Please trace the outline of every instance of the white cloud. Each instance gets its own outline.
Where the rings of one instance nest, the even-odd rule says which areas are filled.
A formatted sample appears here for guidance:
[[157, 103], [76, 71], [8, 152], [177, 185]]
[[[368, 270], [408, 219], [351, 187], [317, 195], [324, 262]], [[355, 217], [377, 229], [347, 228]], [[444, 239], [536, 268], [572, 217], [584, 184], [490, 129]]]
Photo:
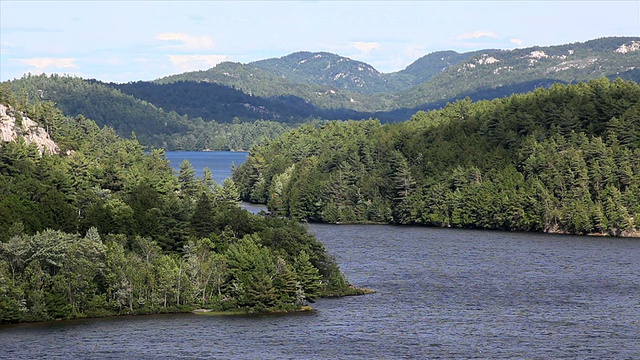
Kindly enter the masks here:
[[381, 44], [376, 42], [351, 42], [350, 45], [351, 47], [356, 49], [362, 52], [367, 53], [373, 50], [381, 48]]
[[406, 47], [403, 52], [405, 57], [413, 60], [417, 60], [419, 58], [427, 54], [427, 51], [425, 47], [421, 45], [412, 45], [407, 47]]
[[78, 67], [75, 63], [75, 59], [71, 58], [29, 58], [27, 59], [18, 59], [19, 62], [30, 66], [34, 67], [36, 73], [42, 72], [48, 69], [78, 68]]
[[0, 43], [0, 53], [4, 52], [4, 50], [12, 48], [16, 48], [17, 47], [14, 43], [8, 42], [3, 42], [5, 41], [1, 42]]
[[513, 38], [502, 36], [490, 31], [474, 31], [457, 36], [454, 42], [457, 46], [469, 49], [476, 48], [474, 49], [485, 48], [511, 48], [525, 45], [525, 40], [517, 38]]
[[495, 33], [488, 31], [474, 31], [476, 32], [466, 33], [458, 36], [457, 40], [462, 40], [475, 39], [487, 37], [494, 38], [498, 38], [498, 37]]
[[168, 55], [170, 62], [176, 66], [180, 71], [184, 72], [189, 71], [202, 70], [207, 69], [213, 67], [227, 59], [227, 55]]
[[163, 41], [170, 41], [180, 43], [170, 47], [177, 49], [186, 50], [205, 50], [212, 49], [214, 45], [213, 39], [207, 36], [194, 36], [184, 33], [161, 33], [156, 35], [156, 39]]

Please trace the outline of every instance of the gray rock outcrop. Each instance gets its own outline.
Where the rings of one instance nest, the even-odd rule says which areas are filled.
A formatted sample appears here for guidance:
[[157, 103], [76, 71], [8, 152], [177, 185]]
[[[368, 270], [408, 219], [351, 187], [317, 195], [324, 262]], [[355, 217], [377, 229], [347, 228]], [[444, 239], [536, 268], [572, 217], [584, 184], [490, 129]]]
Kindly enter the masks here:
[[0, 103], [0, 140], [3, 142], [9, 142], [16, 141], [20, 136], [28, 144], [35, 143], [41, 154], [45, 153], [52, 154], [57, 154], [59, 150], [58, 146], [50, 137], [46, 130], [38, 125], [39, 124], [22, 114], [20, 123], [15, 115], [15, 110]]

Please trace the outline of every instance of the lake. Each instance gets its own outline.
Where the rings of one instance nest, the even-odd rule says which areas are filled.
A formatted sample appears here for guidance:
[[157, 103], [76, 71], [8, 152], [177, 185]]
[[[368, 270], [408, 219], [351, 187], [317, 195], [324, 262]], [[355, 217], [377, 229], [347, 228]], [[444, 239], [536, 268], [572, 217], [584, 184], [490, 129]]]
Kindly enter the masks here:
[[211, 170], [215, 181], [221, 184], [226, 178], [232, 176], [232, 166], [238, 166], [245, 162], [248, 152], [211, 151], [209, 152], [187, 151], [167, 151], [166, 156], [175, 172], [177, 173], [183, 160], [188, 159], [195, 171], [197, 177], [202, 178], [205, 166]]
[[558, 359], [640, 359], [640, 241], [636, 239], [566, 236], [544, 234], [376, 225], [338, 225], [308, 224], [308, 229], [324, 244], [353, 284], [378, 290], [374, 295], [320, 300], [314, 304], [315, 312], [290, 315], [212, 317], [188, 314], [89, 319], [39, 324], [23, 324], [0, 327], [0, 359], [7, 359], [326, 359]]

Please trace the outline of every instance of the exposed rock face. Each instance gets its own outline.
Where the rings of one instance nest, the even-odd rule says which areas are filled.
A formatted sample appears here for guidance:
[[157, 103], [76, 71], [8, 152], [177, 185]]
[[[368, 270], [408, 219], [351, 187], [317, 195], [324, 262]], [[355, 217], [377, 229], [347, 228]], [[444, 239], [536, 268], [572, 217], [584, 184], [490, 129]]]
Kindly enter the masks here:
[[15, 115], [15, 111], [0, 103], [0, 140], [3, 142], [10, 142], [15, 141], [21, 136], [27, 144], [35, 143], [41, 153], [57, 154], [59, 149], [56, 143], [52, 140], [47, 132], [34, 121], [27, 117], [22, 115], [21, 125]]
[[640, 42], [634, 41], [632, 41], [629, 43], [621, 45], [618, 49], [615, 50], [616, 54], [617, 53], [625, 54], [629, 52], [639, 51], [640, 49]]

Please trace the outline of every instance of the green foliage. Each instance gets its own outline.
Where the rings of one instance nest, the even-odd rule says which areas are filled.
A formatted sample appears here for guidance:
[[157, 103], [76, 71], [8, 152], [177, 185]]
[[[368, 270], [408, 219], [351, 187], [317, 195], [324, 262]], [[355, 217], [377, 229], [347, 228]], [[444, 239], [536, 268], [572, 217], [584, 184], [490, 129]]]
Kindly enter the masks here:
[[293, 267], [296, 276], [299, 280], [299, 284], [301, 288], [304, 299], [311, 300], [317, 297], [322, 286], [321, 277], [317, 269], [312, 265], [308, 254], [303, 250], [294, 260]]
[[[195, 91], [198, 95], [178, 89], [151, 91], [131, 91], [137, 98], [120, 90], [135, 89], [136, 83], [118, 86], [75, 77], [55, 75], [34, 75], [28, 74], [20, 79], [2, 84], [2, 96], [13, 103], [18, 103], [11, 91], [25, 93], [21, 110], [29, 112], [29, 116], [50, 131], [61, 131], [72, 137], [67, 141], [88, 141], [82, 134], [69, 132], [82, 132], [88, 127], [96, 127], [95, 123], [87, 121], [84, 128], [66, 126], [66, 116], [92, 118], [100, 127], [108, 126], [119, 135], [129, 137], [134, 132], [141, 143], [158, 147], [181, 150], [207, 149], [222, 150], [246, 150], [252, 145], [276, 136], [291, 128], [285, 122], [295, 123], [296, 121], [307, 120], [312, 112], [298, 108], [303, 105], [289, 105], [285, 99], [273, 102], [279, 106], [291, 106], [291, 110], [269, 116], [261, 109], [270, 102], [256, 102], [249, 96], [230, 89], [234, 94], [228, 95], [238, 103], [233, 109], [224, 106], [217, 112], [202, 112], [203, 107], [209, 107], [220, 102], [200, 97], [212, 90], [202, 91], [198, 87], [204, 86], [215, 87], [215, 84], [191, 84], [191, 92]], [[231, 118], [244, 114], [243, 118], [252, 121], [230, 124]], [[179, 93], [182, 99], [172, 102], [183, 106], [172, 106], [160, 100], [171, 101]], [[190, 108], [185, 106], [199, 99], [204, 102]], [[252, 110], [245, 107], [246, 102], [254, 103]], [[66, 150], [66, 142], [55, 139]], [[237, 99], [240, 93], [249, 99]], [[214, 91], [219, 92], [226, 87], [217, 87]], [[54, 110], [53, 103], [62, 111]], [[262, 119], [272, 119], [278, 121], [267, 121]]]
[[[638, 41], [638, 37], [609, 37], [578, 43], [543, 47], [539, 46], [508, 51], [488, 49], [460, 54], [452, 51], [443, 51], [429, 54], [417, 60], [405, 69], [394, 73], [382, 74], [369, 65], [330, 53], [297, 52], [280, 58], [262, 60], [247, 64], [225, 62], [205, 71], [190, 72], [158, 79], [155, 83], [164, 85], [182, 82], [200, 82], [220, 84], [242, 90], [246, 94], [266, 98], [296, 97], [317, 107], [315, 116], [330, 119], [365, 118], [375, 116], [386, 121], [403, 120], [417, 109], [433, 109], [442, 107], [447, 103], [470, 96], [473, 100], [492, 99], [532, 91], [539, 87], [548, 87], [555, 83], [572, 83], [606, 77], [613, 79], [617, 77], [635, 81], [640, 80], [635, 66], [640, 60], [640, 52], [615, 52], [619, 47], [632, 41]], [[323, 109], [342, 109], [333, 113], [322, 112]], [[411, 113], [399, 109], [415, 109]], [[344, 110], [354, 110], [360, 113], [349, 113]]]
[[382, 125], [377, 121], [329, 122], [320, 127], [305, 126], [252, 149], [247, 160], [233, 175], [243, 200], [264, 202], [273, 213], [307, 221], [412, 224], [585, 234], [594, 232], [617, 235], [638, 229], [640, 171], [637, 115], [640, 102], [640, 85], [619, 79], [612, 81], [604, 79], [568, 86], [562, 85], [501, 99], [474, 103], [467, 99], [450, 104], [442, 110], [416, 113], [407, 123]]
[[[239, 194], [236, 184], [229, 178], [221, 186], [212, 181], [210, 174], [201, 181], [196, 179], [188, 161], [182, 164], [179, 175], [175, 177], [162, 149], [146, 152], [135, 138], [128, 140], [118, 137], [111, 128], [98, 128], [90, 119], [79, 117], [57, 121], [61, 114], [55, 107], [43, 106], [36, 108], [38, 119], [49, 123], [52, 137], [63, 145], [61, 154], [40, 154], [35, 147], [23, 142], [0, 143], [0, 322], [40, 321], [80, 317], [184, 311], [200, 306], [219, 310], [240, 309], [244, 311], [289, 310], [301, 307], [297, 284], [308, 280], [297, 275], [292, 265], [298, 253], [304, 250], [309, 256], [304, 273], [323, 279], [331, 273], [335, 278], [336, 264], [327, 259], [323, 247], [298, 224], [288, 220], [253, 215], [237, 206]], [[340, 288], [330, 290], [337, 293], [349, 285], [345, 282]]]
[[270, 307], [274, 305], [277, 298], [276, 291], [272, 280], [275, 275], [276, 270], [272, 255], [268, 249], [261, 246], [259, 236], [246, 235], [239, 241], [231, 245], [227, 250], [225, 254], [228, 260], [231, 278], [230, 291], [232, 295], [238, 299], [240, 305], [251, 308], [258, 307]]
[[[61, 126], [65, 118], [47, 116], [46, 122], [39, 116], [55, 103], [67, 117], [82, 115], [95, 120], [99, 126], [108, 126], [121, 136], [129, 136], [134, 132], [143, 145], [179, 150], [246, 150], [301, 124], [322, 119], [364, 119], [375, 117], [384, 122], [404, 121], [418, 110], [441, 109], [448, 103], [468, 97], [473, 100], [493, 99], [550, 87], [555, 84], [566, 84], [592, 80], [601, 77], [640, 81], [640, 71], [635, 67], [640, 61], [639, 51], [619, 52], [618, 48], [640, 39], [636, 37], [610, 37], [579, 43], [505, 51], [490, 49], [460, 54], [452, 51], [436, 52], [420, 58], [404, 70], [382, 75], [370, 65], [328, 53], [299, 52], [277, 59], [267, 59], [248, 64], [224, 62], [211, 69], [174, 75], [151, 82], [142, 81], [124, 84], [116, 84], [59, 75], [26, 75], [20, 79], [4, 83], [0, 95], [21, 111], [29, 109], [33, 116], [47, 128]], [[561, 119], [556, 125], [565, 135], [578, 125], [578, 118], [554, 112]], [[620, 141], [638, 141], [628, 131]], [[612, 127], [623, 129], [630, 114]], [[20, 96], [9, 95], [9, 88]]]

